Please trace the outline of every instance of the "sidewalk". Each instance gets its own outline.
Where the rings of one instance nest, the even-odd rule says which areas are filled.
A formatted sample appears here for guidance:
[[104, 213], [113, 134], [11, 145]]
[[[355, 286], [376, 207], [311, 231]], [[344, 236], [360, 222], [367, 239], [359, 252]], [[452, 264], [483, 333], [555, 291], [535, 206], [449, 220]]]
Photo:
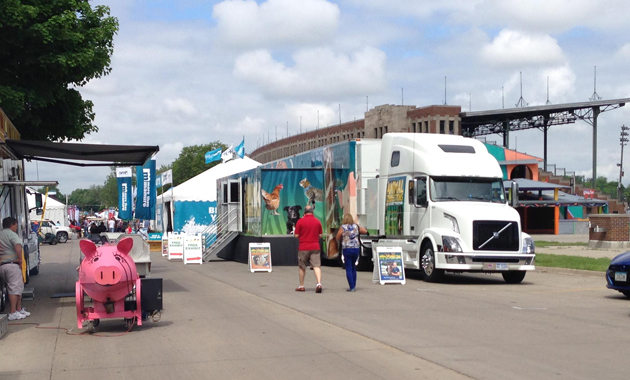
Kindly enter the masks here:
[[551, 247], [536, 247], [536, 253], [563, 255], [599, 258], [607, 258], [611, 259], [619, 254], [630, 250], [627, 248], [589, 248], [588, 245], [569, 245], [573, 243], [584, 243], [588, 244], [589, 240], [588, 234], [566, 234], [562, 235], [531, 235], [536, 242], [541, 241], [564, 243], [568, 245], [553, 246]]

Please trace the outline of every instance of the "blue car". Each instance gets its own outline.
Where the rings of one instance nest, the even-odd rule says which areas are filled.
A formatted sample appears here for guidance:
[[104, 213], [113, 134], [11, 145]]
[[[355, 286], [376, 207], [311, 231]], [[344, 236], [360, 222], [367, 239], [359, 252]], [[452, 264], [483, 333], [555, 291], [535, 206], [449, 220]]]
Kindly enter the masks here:
[[630, 250], [617, 256], [612, 260], [606, 273], [607, 284], [607, 288], [616, 290], [624, 294], [625, 296], [630, 298]]

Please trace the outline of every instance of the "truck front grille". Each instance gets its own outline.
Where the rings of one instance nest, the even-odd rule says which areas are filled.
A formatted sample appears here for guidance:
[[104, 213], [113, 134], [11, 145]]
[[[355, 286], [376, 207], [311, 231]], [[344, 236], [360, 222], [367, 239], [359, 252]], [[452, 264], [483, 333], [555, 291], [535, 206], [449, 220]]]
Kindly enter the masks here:
[[[473, 249], [487, 251], [518, 251], [520, 243], [518, 226], [518, 222], [502, 221], [473, 221]], [[505, 228], [510, 223], [512, 224]], [[502, 229], [503, 231], [499, 233]]]

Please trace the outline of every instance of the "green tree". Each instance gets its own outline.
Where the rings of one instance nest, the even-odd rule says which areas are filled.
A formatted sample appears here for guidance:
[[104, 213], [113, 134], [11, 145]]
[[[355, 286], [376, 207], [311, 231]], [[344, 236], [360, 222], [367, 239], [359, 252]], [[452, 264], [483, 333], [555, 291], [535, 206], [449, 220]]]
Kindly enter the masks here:
[[[172, 163], [168, 165], [163, 165], [159, 168], [156, 171], [156, 175], [159, 175], [171, 169], [172, 169]], [[173, 186], [172, 183], [170, 184], [164, 185], [161, 187], [157, 188], [157, 195], [161, 195], [162, 194], [168, 190]]]
[[94, 123], [93, 102], [84, 99], [75, 88], [85, 85], [89, 80], [106, 75], [111, 71], [110, 58], [113, 51], [113, 36], [118, 32], [118, 20], [111, 16], [107, 6], [91, 6], [89, 0], [2, 0], [0, 6], [0, 105], [19, 130], [23, 140], [46, 140], [83, 139], [85, 135], [98, 130]]
[[217, 161], [209, 164], [205, 164], [205, 154], [209, 151], [221, 148], [223, 150], [227, 148], [225, 145], [218, 141], [207, 144], [184, 147], [180, 153], [179, 157], [172, 163], [173, 175], [173, 186], [176, 186], [218, 164], [221, 161]]
[[100, 195], [100, 199], [104, 207], [118, 207], [118, 185], [116, 176], [115, 167], [112, 167], [112, 171], [108, 175], [101, 189]]
[[69, 204], [76, 205], [82, 210], [85, 211], [93, 210], [94, 211], [100, 211], [103, 207], [100, 197], [100, 193], [103, 187], [94, 185], [87, 189], [77, 189], [72, 192], [69, 196]]
[[[48, 191], [49, 196], [59, 201], [60, 202], [65, 203], [66, 201], [66, 196], [59, 190], [57, 186], [52, 186], [50, 187], [41, 187], [37, 189], [37, 193], [38, 192], [45, 195]], [[56, 193], [54, 194], [51, 193]]]

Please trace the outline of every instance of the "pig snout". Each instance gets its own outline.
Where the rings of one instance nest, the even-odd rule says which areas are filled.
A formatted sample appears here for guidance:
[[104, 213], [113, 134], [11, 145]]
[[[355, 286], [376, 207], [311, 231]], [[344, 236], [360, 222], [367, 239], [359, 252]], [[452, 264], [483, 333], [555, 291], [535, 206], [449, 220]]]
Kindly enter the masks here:
[[122, 275], [120, 268], [111, 266], [106, 267], [102, 267], [96, 270], [94, 274], [95, 278], [95, 282], [101, 285], [115, 285], [121, 281]]

